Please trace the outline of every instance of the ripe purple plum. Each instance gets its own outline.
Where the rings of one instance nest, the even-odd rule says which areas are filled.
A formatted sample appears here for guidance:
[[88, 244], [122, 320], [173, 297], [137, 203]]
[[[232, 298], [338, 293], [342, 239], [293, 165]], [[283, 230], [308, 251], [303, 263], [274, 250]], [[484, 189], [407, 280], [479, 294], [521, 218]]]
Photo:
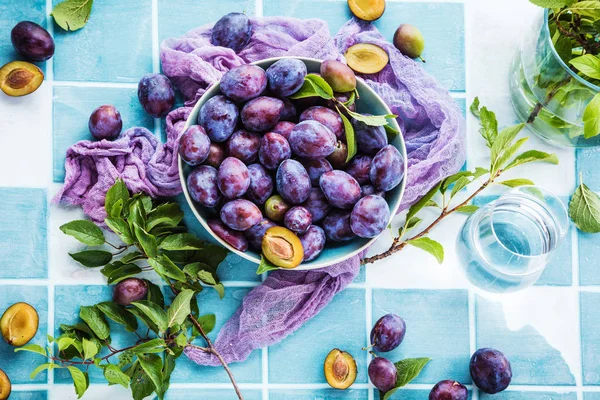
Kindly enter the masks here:
[[231, 99], [237, 102], [246, 102], [259, 96], [263, 93], [267, 85], [267, 80], [265, 71], [256, 65], [246, 64], [234, 68], [225, 73], [221, 79], [220, 88], [222, 93]]
[[214, 143], [214, 142], [210, 144], [209, 153], [208, 157], [205, 161], [206, 164], [215, 167], [213, 168], [218, 168], [226, 157], [226, 153], [224, 147], [221, 143]]
[[233, 133], [237, 125], [239, 117], [239, 110], [233, 101], [222, 95], [218, 95], [211, 98], [204, 104], [199, 113], [198, 122], [206, 131], [210, 139], [214, 142], [225, 142]]
[[263, 205], [272, 194], [274, 189], [274, 183], [272, 178], [262, 165], [258, 164], [250, 164], [248, 168], [250, 179], [250, 184], [245, 196], [249, 200], [258, 205]]
[[284, 107], [281, 113], [280, 117], [280, 121], [292, 121], [296, 119], [297, 115], [297, 111], [295, 106], [292, 102], [292, 101], [287, 98], [284, 97], [280, 99], [284, 102]]
[[268, 87], [273, 93], [280, 97], [287, 97], [293, 94], [301, 88], [307, 73], [307, 69], [305, 63], [298, 59], [288, 58], [286, 59], [282, 59], [276, 62], [269, 67], [266, 72], [268, 80]]
[[328, 214], [332, 207], [329, 203], [326, 198], [318, 187], [313, 187], [310, 191], [309, 196], [302, 206], [306, 208], [312, 215], [313, 223], [316, 223], [322, 220]]
[[[349, 93], [334, 93], [334, 97], [340, 102], [345, 103], [349, 101], [350, 100], [351, 92], [347, 92]], [[329, 109], [335, 110], [336, 104], [337, 103], [332, 100], [328, 100], [326, 104], [326, 107], [331, 108]], [[356, 103], [353, 103], [353, 104], [345, 106], [351, 111], [356, 111]], [[342, 111], [346, 117], [349, 117], [348, 113], [341, 107], [340, 106], [340, 111]]]
[[277, 190], [284, 200], [291, 204], [299, 204], [305, 201], [309, 195], [311, 187], [310, 179], [306, 170], [298, 161], [289, 159], [282, 162], [279, 167], [276, 174], [276, 184]]
[[248, 242], [246, 238], [242, 232], [236, 231], [229, 228], [219, 220], [209, 220], [207, 222], [210, 228], [217, 236], [230, 245], [235, 249], [239, 251], [245, 252], [248, 248]]
[[372, 195], [376, 195], [385, 198], [385, 192], [381, 190], [377, 189], [372, 185], [364, 185], [362, 186], [361, 187], [361, 198], [367, 196]]
[[335, 207], [343, 209], [351, 209], [360, 198], [361, 190], [360, 186], [355, 179], [344, 171], [334, 170], [323, 174], [320, 179], [320, 187], [327, 200]]
[[353, 239], [355, 236], [350, 227], [350, 213], [342, 210], [332, 210], [325, 218], [322, 223], [322, 227], [326, 235], [327, 239], [337, 242], [347, 241]]
[[175, 92], [169, 78], [162, 74], [154, 73], [150, 73], [143, 76], [139, 82], [138, 87], [138, 100], [146, 112], [154, 118], [161, 118], [167, 115], [172, 108], [175, 102]]
[[277, 98], [264, 96], [260, 96], [246, 103], [243, 107], [241, 113], [241, 119], [245, 128], [251, 131], [260, 132], [267, 131], [276, 125], [279, 121], [282, 110], [283, 112], [284, 102]]
[[503, 353], [497, 350], [489, 348], [483, 348], [476, 351], [471, 358], [470, 363], [470, 374], [475, 385], [483, 392], [490, 394], [494, 394], [505, 390], [509, 385], [512, 379], [512, 371], [510, 363]]
[[227, 156], [234, 157], [247, 164], [253, 163], [257, 158], [258, 152], [260, 145], [260, 137], [255, 133], [241, 129], [233, 133], [226, 143]]
[[265, 206], [265, 213], [268, 218], [274, 221], [281, 222], [284, 220], [284, 216], [290, 208], [290, 205], [279, 195], [273, 195], [266, 201]]
[[406, 325], [404, 320], [397, 315], [391, 313], [385, 315], [378, 320], [373, 327], [370, 333], [370, 337], [371, 343], [375, 351], [382, 352], [388, 352], [393, 350], [398, 347], [403, 340], [406, 333]]
[[41, 62], [47, 60], [53, 56], [55, 49], [55, 44], [53, 39], [46, 29], [36, 23], [29, 21], [21, 21], [15, 25], [11, 31], [11, 41], [14, 48], [17, 53], [28, 60]]
[[331, 87], [336, 92], [350, 92], [356, 89], [356, 77], [353, 71], [346, 65], [336, 60], [327, 60], [322, 62], [320, 69], [321, 76]]
[[306, 169], [308, 173], [311, 180], [311, 184], [318, 187], [320, 178], [323, 173], [328, 172], [334, 170], [330, 163], [324, 157], [319, 159], [313, 159], [303, 160], [302, 163]]
[[271, 131], [280, 134], [287, 140], [289, 140], [289, 137], [293, 128], [294, 128], [296, 124], [292, 122], [286, 121], [280, 121], [278, 124], [273, 127]]
[[123, 123], [119, 112], [113, 105], [102, 105], [94, 110], [90, 116], [88, 124], [89, 130], [93, 137], [99, 140], [105, 139], [110, 140], [116, 139], [121, 132]]
[[292, 129], [289, 141], [293, 153], [301, 157], [309, 159], [317, 159], [329, 156], [335, 150], [336, 139], [335, 135], [325, 125], [313, 120], [307, 120], [299, 123]]
[[221, 208], [220, 215], [222, 222], [230, 228], [237, 231], [245, 231], [257, 224], [262, 220], [263, 216], [259, 208], [253, 203], [244, 199], [237, 199], [228, 202]]
[[311, 225], [307, 230], [307, 231], [299, 236], [304, 250], [304, 257], [303, 261], [309, 261], [313, 260], [318, 257], [324, 248], [326, 242], [326, 238], [325, 233], [321, 227], [315, 225]]
[[390, 216], [390, 212], [389, 207], [384, 198], [376, 195], [368, 195], [360, 199], [355, 205], [352, 211], [350, 220], [352, 231], [358, 236], [364, 238], [373, 238], [379, 235], [385, 229], [389, 222]]
[[222, 163], [218, 169], [217, 178], [218, 188], [225, 197], [232, 199], [243, 196], [246, 192], [250, 184], [250, 180], [248, 168], [246, 166], [242, 161], [232, 157], [227, 157]]
[[368, 374], [370, 379], [374, 386], [384, 393], [395, 387], [397, 380], [397, 367], [390, 361], [381, 357], [375, 357], [370, 363], [368, 369]]
[[341, 169], [345, 167], [347, 163], [346, 161], [348, 156], [348, 149], [346, 144], [341, 141], [338, 141], [335, 147], [333, 152], [326, 158], [331, 164], [333, 168], [337, 169]]
[[317, 106], [306, 109], [300, 116], [300, 121], [310, 120], [319, 122], [328, 128], [336, 137], [339, 140], [345, 141], [345, 132], [342, 120], [338, 113], [329, 108], [321, 106]]
[[404, 167], [402, 157], [398, 149], [391, 145], [387, 145], [378, 152], [373, 159], [370, 171], [370, 180], [375, 187], [386, 192], [391, 190], [401, 183], [404, 176]]
[[258, 154], [259, 161], [264, 167], [270, 170], [275, 170], [285, 160], [291, 158], [291, 149], [289, 144], [285, 137], [277, 133], [269, 132], [264, 135], [261, 139]]
[[179, 145], [179, 154], [184, 161], [189, 165], [194, 166], [201, 164], [207, 159], [209, 155], [211, 142], [203, 128], [198, 125], [192, 125], [184, 132], [180, 138]]
[[346, 172], [352, 176], [361, 186], [369, 182], [370, 169], [372, 161], [372, 157], [365, 155], [357, 155], [347, 164]]
[[243, 13], [229, 13], [221, 18], [213, 27], [211, 35], [211, 43], [216, 46], [226, 47], [231, 49], [237, 53], [243, 49], [248, 43], [252, 35], [252, 27], [249, 19], [247, 15]]
[[222, 197], [217, 184], [217, 171], [214, 167], [207, 165], [201, 165], [193, 169], [188, 176], [187, 181], [188, 190], [191, 198], [195, 201], [206, 207], [214, 207], [218, 205]]
[[451, 380], [444, 380], [437, 383], [432, 389], [429, 395], [429, 400], [468, 400], [468, 391], [466, 387], [458, 382]]
[[298, 234], [305, 233], [312, 224], [312, 215], [309, 210], [302, 206], [294, 206], [285, 214], [284, 219], [284, 223], [285, 227]]
[[260, 222], [249, 229], [245, 233], [245, 235], [248, 240], [250, 247], [256, 251], [261, 251], [262, 247], [262, 241], [266, 231], [270, 228], [278, 225], [268, 219], [263, 218]]
[[[352, 124], [354, 128], [357, 146], [360, 152], [369, 155], [375, 155], [377, 152], [388, 144], [388, 139], [385, 130], [382, 126], [372, 126], [368, 125], [363, 122], [353, 119]], [[370, 115], [369, 113], [364, 115]]]
[[146, 297], [148, 290], [148, 286], [144, 280], [137, 278], [127, 278], [116, 285], [113, 292], [113, 298], [114, 302], [122, 306], [128, 306], [133, 302], [141, 300]]

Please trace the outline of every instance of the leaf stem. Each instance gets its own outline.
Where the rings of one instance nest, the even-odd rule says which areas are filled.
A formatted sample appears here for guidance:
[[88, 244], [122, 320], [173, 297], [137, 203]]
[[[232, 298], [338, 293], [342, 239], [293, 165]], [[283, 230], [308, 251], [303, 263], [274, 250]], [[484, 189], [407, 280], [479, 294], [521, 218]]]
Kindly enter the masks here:
[[439, 223], [448, 216], [460, 208], [466, 205], [477, 195], [497, 179], [503, 171], [499, 170], [493, 177], [491, 177], [486, 181], [466, 199], [455, 207], [449, 209], [448, 205], [444, 205], [440, 214], [436, 219], [421, 232], [406, 240], [402, 240], [401, 236], [396, 237], [388, 250], [384, 252], [371, 257], [368, 257], [361, 260], [362, 265], [370, 264], [388, 257], [404, 248], [408, 243], [408, 241], [420, 238], [426, 235]]

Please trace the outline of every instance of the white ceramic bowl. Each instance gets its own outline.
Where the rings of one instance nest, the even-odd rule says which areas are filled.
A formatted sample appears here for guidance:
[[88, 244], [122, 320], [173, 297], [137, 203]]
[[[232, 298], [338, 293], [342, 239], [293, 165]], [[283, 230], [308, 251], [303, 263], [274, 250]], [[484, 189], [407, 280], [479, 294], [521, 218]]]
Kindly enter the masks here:
[[[368, 248], [377, 238], [367, 239], [358, 238], [342, 243], [327, 242], [325, 248], [317, 258], [309, 262], [302, 263], [296, 270], [305, 270], [325, 267], [345, 260]], [[187, 188], [187, 176], [192, 169], [179, 157], [178, 163], [181, 183], [185, 197], [196, 217], [202, 225], [211, 235], [217, 241], [229, 250], [244, 258], [257, 264], [260, 263], [260, 254], [250, 249], [246, 252], [242, 252], [235, 249], [214, 233], [207, 224], [207, 220], [216, 217], [214, 210], [202, 206], [192, 201]], [[376, 115], [391, 114], [390, 109], [376, 93], [365, 83], [361, 79], [357, 79], [357, 88], [360, 98], [356, 102], [358, 112]], [[402, 135], [395, 135], [389, 142], [398, 149], [403, 157], [405, 175], [401, 184], [386, 194], [386, 199], [391, 212], [390, 222], [397, 212], [403, 196], [405, 188], [407, 165], [407, 160], [405, 144]], [[206, 101], [216, 95], [220, 94], [220, 85], [216, 84], [207, 90], [194, 107], [185, 125], [185, 129], [197, 123], [199, 111]], [[319, 73], [321, 61], [316, 59], [295, 57], [303, 61], [306, 65], [309, 73]], [[254, 63], [266, 70], [273, 63], [285, 57], [267, 59]], [[401, 130], [395, 120], [391, 124], [394, 129]]]

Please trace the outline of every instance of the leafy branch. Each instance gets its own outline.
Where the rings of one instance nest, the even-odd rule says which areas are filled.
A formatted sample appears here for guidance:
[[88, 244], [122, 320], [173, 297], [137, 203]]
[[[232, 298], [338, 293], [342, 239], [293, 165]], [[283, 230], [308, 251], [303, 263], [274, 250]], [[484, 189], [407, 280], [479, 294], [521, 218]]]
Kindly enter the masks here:
[[[461, 171], [442, 180], [423, 197], [408, 210], [404, 223], [387, 251], [362, 260], [362, 264], [369, 264], [387, 257], [401, 250], [409, 245], [419, 248], [433, 255], [441, 263], [444, 257], [444, 250], [442, 245], [428, 236], [432, 229], [448, 216], [457, 212], [469, 214], [477, 210], [477, 206], [468, 203], [491, 184], [499, 184], [509, 187], [534, 184], [530, 180], [522, 178], [500, 181], [499, 178], [507, 171], [521, 165], [533, 162], [544, 162], [558, 165], [558, 159], [556, 155], [534, 150], [530, 150], [516, 155], [522, 145], [526, 142], [527, 138], [516, 138], [526, 124], [519, 124], [499, 131], [496, 115], [485, 107], [480, 107], [479, 101], [476, 97], [471, 107], [471, 112], [480, 119], [480, 133], [490, 151], [490, 163], [488, 168], [477, 167], [472, 171]], [[416, 215], [424, 208], [431, 208], [439, 210], [438, 216], [428, 225], [417, 234], [409, 235], [423, 220]], [[457, 203], [452, 201], [465, 188], [476, 181], [479, 185], [466, 199]]]
[[[131, 196], [123, 181], [118, 180], [107, 193], [105, 202], [106, 218], [105, 223], [123, 243], [116, 245], [107, 241], [102, 230], [91, 221], [83, 220], [72, 221], [60, 227], [62, 231], [89, 246], [109, 246], [112, 251], [96, 248], [70, 254], [73, 259], [88, 268], [100, 268], [110, 284], [115, 285], [144, 271], [154, 271], [171, 290], [174, 297], [170, 305], [166, 305], [162, 288], [147, 280], [140, 281], [147, 291], [144, 299], [131, 302], [124, 306], [114, 301], [106, 301], [90, 306], [80, 306], [80, 321], [72, 325], [61, 325], [61, 334], [58, 338], [48, 337], [49, 345], [45, 348], [33, 343], [14, 350], [35, 352], [47, 358], [48, 362], [40, 365], [32, 372], [32, 378], [43, 370], [61, 368], [70, 371], [78, 397], [82, 397], [89, 385], [89, 368], [99, 368], [109, 384], [118, 384], [131, 389], [134, 400], [140, 400], [155, 393], [159, 399], [164, 399], [176, 361], [185, 348], [192, 347], [214, 355], [221, 363], [228, 375], [239, 399], [243, 399], [234, 377], [226, 362], [213, 345], [208, 336], [217, 322], [214, 314], [200, 315], [196, 295], [207, 287], [212, 287], [220, 297], [224, 297], [224, 289], [216, 274], [219, 265], [228, 254], [223, 248], [205, 243], [189, 232], [182, 223], [183, 213], [176, 203], [154, 203], [150, 197], [140, 194]], [[111, 346], [111, 331], [109, 319], [131, 333], [131, 345], [118, 349]], [[207, 346], [195, 345], [196, 338], [201, 338]]]

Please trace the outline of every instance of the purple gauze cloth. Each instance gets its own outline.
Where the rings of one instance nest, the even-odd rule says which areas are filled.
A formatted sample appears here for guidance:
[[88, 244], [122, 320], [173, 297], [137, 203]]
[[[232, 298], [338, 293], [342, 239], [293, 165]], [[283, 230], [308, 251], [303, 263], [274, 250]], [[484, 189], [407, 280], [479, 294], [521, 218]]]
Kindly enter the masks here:
[[[409, 173], [402, 209], [412, 204], [442, 178], [457, 171], [464, 162], [463, 124], [460, 112], [449, 94], [416, 63], [402, 56], [395, 48], [385, 41], [371, 25], [352, 20], [341, 29], [334, 42], [324, 21], [273, 17], [252, 19], [253, 35], [249, 45], [237, 55], [231, 50], [210, 45], [211, 26], [200, 27], [181, 38], [164, 41], [161, 51], [161, 60], [164, 73], [170, 77], [184, 95], [188, 107], [193, 106], [206, 89], [232, 67], [274, 56], [301, 56], [325, 59], [338, 58], [352, 44], [362, 42], [377, 44], [390, 54], [390, 65], [377, 75], [362, 76], [384, 99], [401, 118], [400, 122], [407, 142]], [[113, 142], [81, 142], [72, 147], [67, 154], [65, 186], [56, 198], [70, 204], [81, 204], [87, 214], [97, 221], [104, 219], [103, 203], [105, 192], [118, 176], [122, 176], [130, 190], [142, 190], [153, 196], [172, 196], [181, 190], [177, 176], [175, 149], [182, 125], [190, 109], [185, 107], [174, 111], [167, 117], [167, 144], [157, 143], [143, 127], [126, 131], [123, 138]], [[228, 362], [244, 361], [254, 349], [277, 343], [315, 315], [352, 281], [359, 269], [359, 256], [345, 262], [318, 271], [276, 271], [245, 297], [241, 306], [221, 330], [214, 344]], [[201, 365], [218, 365], [216, 358], [202, 352], [187, 349], [186, 355]]]

